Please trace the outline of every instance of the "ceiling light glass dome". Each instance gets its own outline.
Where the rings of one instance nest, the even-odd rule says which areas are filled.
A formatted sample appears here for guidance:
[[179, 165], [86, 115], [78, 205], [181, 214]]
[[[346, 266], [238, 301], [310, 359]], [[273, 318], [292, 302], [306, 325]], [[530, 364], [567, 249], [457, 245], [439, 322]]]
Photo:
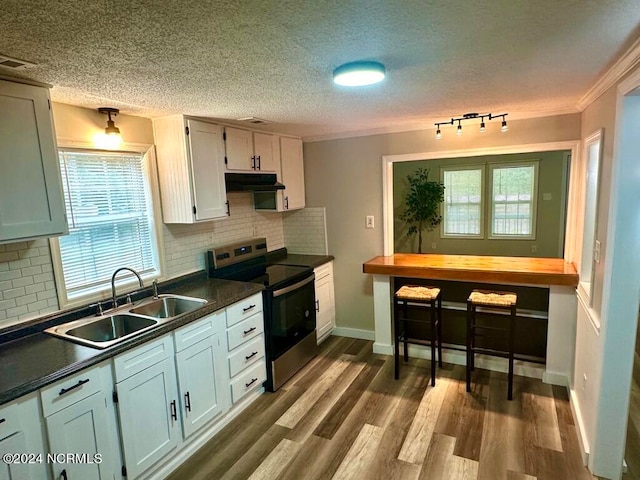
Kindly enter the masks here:
[[339, 85], [346, 86], [364, 86], [374, 84], [382, 81], [385, 77], [385, 68], [381, 63], [370, 61], [360, 61], [349, 63], [342, 65], [334, 70], [333, 75], [334, 82]]

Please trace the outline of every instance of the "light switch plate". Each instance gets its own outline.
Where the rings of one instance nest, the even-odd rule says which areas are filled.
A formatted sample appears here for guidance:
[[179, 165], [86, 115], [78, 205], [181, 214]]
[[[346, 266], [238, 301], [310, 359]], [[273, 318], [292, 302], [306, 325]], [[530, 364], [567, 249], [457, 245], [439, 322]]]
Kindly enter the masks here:
[[374, 217], [373, 215], [370, 215], [366, 216], [366, 228], [369, 229], [373, 229], [374, 227]]
[[601, 245], [600, 241], [596, 240], [595, 242], [594, 255], [594, 261], [597, 263], [601, 262], [600, 261]]

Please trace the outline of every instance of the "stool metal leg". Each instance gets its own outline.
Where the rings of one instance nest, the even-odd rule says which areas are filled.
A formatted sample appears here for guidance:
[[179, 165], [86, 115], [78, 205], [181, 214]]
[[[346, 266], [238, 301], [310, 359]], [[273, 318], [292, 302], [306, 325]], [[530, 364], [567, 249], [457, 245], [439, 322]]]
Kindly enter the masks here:
[[439, 365], [442, 369], [442, 361], [443, 363], [442, 356], [442, 298], [440, 294], [437, 301], [438, 303], [437, 310], [438, 308], [437, 315], [437, 320], [438, 324], [437, 328], [438, 344], [438, 351]]
[[408, 327], [408, 321], [407, 323], [408, 315], [408, 301], [404, 299], [403, 306], [403, 310], [404, 312], [402, 322], [402, 334], [404, 342], [403, 344], [404, 348], [403, 350], [404, 358], [404, 363], [408, 362], [408, 341], [407, 339], [408, 335], [407, 331]]
[[400, 308], [398, 308], [398, 302], [394, 298], [394, 377], [397, 381], [399, 378], [399, 324], [401, 320], [400, 317]]
[[435, 387], [436, 365], [436, 351], [437, 333], [436, 316], [435, 299], [430, 301], [431, 319], [431, 381], [431, 385]]
[[514, 354], [515, 332], [516, 307], [515, 305], [511, 307], [511, 314], [509, 320], [509, 361], [508, 384], [508, 400], [512, 400], [513, 396], [513, 387], [514, 365]]
[[469, 392], [471, 391], [471, 365], [473, 354], [471, 345], [472, 329], [472, 306], [470, 302], [467, 302], [467, 312], [466, 345], [467, 349], [466, 370], [466, 391]]

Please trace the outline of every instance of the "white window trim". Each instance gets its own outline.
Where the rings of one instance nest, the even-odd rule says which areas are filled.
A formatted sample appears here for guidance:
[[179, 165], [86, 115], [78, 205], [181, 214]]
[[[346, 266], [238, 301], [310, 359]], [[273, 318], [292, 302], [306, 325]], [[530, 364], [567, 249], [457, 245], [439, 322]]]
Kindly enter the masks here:
[[[148, 177], [153, 213], [151, 221], [157, 247], [158, 271], [156, 275], [143, 275], [142, 278], [146, 286], [152, 279], [162, 279], [165, 270], [164, 253], [164, 248], [162, 236], [162, 218], [160, 208], [160, 202], [155, 153], [154, 145], [134, 144], [123, 144], [121, 149], [115, 151], [119, 153], [134, 153], [142, 155], [144, 160], [144, 168]], [[90, 293], [70, 299], [68, 297], [64, 279], [62, 263], [58, 238], [49, 238], [52, 264], [59, 306], [62, 309], [85, 305], [90, 302], [111, 299], [111, 286], [95, 290]], [[58, 140], [58, 148], [63, 149], [85, 150], [95, 152], [100, 151], [92, 143]], [[116, 282], [117, 292], [124, 292], [130, 291], [138, 285], [137, 279], [132, 274], [129, 278], [123, 274]]]
[[[488, 162], [489, 178], [486, 193], [490, 199], [489, 204], [489, 211], [487, 216], [488, 220], [488, 239], [507, 240], [536, 240], [538, 190], [539, 159], [534, 160], [511, 162]], [[531, 214], [532, 216], [531, 235], [501, 235], [493, 233], [494, 198], [493, 197], [493, 173], [495, 169], [504, 168], [531, 167], [532, 165], [534, 169], [534, 179], [533, 192], [532, 209]]]
[[481, 181], [480, 194], [481, 198], [480, 203], [480, 231], [478, 235], [466, 234], [449, 234], [444, 232], [445, 222], [445, 203], [443, 200], [441, 207], [441, 213], [443, 220], [440, 226], [440, 238], [457, 239], [484, 239], [485, 221], [485, 199], [486, 179], [485, 164], [480, 163], [476, 164], [455, 165], [440, 167], [440, 181], [444, 183], [444, 175], [445, 171], [481, 170]]

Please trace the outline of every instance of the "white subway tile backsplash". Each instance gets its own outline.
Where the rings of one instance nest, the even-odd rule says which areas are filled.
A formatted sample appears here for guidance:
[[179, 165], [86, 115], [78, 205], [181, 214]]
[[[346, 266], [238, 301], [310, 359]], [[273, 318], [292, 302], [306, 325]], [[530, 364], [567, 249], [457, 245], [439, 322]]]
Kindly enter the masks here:
[[321, 207], [308, 207], [306, 208], [286, 213], [283, 220], [285, 237], [285, 242], [289, 253], [327, 255], [326, 225], [325, 208]]

